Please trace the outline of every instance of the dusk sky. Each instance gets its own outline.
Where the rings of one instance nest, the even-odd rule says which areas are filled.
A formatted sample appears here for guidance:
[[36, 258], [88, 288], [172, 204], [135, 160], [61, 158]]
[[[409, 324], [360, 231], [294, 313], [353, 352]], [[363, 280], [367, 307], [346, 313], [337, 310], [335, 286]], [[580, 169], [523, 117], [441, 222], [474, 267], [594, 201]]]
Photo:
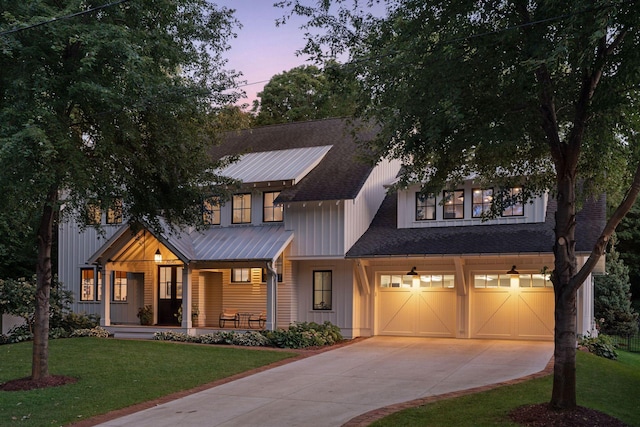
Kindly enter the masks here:
[[240, 102], [251, 104], [256, 95], [273, 76], [297, 66], [311, 63], [306, 61], [307, 57], [296, 57], [295, 51], [304, 46], [303, 31], [298, 28], [304, 20], [298, 19], [290, 22], [283, 26], [276, 27], [275, 21], [284, 15], [285, 10], [273, 7], [274, 0], [215, 0], [216, 4], [237, 10], [235, 17], [242, 23], [243, 28], [236, 31], [239, 37], [231, 40], [231, 50], [226, 53], [228, 60], [227, 68], [241, 71], [248, 85], [242, 88], [247, 94], [247, 98]]

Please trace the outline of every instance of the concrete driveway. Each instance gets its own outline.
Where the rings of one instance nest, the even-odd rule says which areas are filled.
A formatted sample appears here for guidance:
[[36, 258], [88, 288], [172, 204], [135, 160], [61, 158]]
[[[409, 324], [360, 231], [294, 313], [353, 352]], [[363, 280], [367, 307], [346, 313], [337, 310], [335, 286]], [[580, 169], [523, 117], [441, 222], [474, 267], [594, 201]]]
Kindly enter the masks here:
[[151, 427], [174, 426], [340, 426], [355, 417], [377, 408], [421, 398], [507, 381], [539, 372], [545, 368], [553, 353], [553, 342], [543, 342], [451, 339], [383, 337], [371, 338], [271, 369], [126, 416], [106, 422], [100, 426], [147, 426]]

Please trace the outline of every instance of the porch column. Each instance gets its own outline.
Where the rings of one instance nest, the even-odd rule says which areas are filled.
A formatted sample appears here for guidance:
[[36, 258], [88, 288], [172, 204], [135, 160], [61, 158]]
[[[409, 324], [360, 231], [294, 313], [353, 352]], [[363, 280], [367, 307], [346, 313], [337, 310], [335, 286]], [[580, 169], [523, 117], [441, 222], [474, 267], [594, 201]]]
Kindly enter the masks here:
[[266, 262], [267, 274], [267, 311], [266, 330], [272, 330], [276, 329], [277, 321], [277, 273], [273, 266], [273, 261]]
[[194, 335], [195, 331], [192, 327], [192, 291], [191, 280], [192, 276], [191, 272], [191, 268], [189, 264], [184, 264], [182, 282], [182, 322], [181, 326], [185, 329], [188, 334]]
[[110, 317], [110, 312], [111, 290], [111, 277], [110, 272], [105, 265], [103, 269], [98, 273], [102, 275], [102, 298], [100, 303], [102, 314], [101, 312], [100, 326], [111, 326]]

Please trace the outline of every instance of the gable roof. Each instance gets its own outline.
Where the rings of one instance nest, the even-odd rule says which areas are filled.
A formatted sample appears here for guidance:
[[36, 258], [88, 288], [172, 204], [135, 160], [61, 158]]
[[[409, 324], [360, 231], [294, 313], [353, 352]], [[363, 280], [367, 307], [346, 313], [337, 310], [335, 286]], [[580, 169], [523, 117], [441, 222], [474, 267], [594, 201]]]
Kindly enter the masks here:
[[[509, 224], [416, 228], [397, 228], [397, 194], [394, 192], [387, 195], [369, 228], [347, 253], [346, 258], [357, 258], [397, 256], [455, 255], [553, 253], [554, 235], [554, 215], [557, 205], [555, 200], [550, 198], [547, 206], [546, 221], [542, 223]], [[598, 200], [586, 202], [577, 216], [576, 240], [576, 252], [581, 253], [590, 253], [606, 221], [606, 213], [605, 198], [601, 196]]]
[[[359, 155], [361, 151], [352, 133], [354, 129], [347, 119], [337, 118], [321, 120], [281, 124], [224, 133], [221, 144], [211, 148], [210, 153], [215, 160], [225, 156], [250, 153], [272, 152], [313, 147], [331, 147], [313, 169], [294, 185], [283, 190], [277, 199], [278, 203], [331, 200], [343, 200], [354, 199], [358, 194], [374, 166], [364, 162]], [[361, 140], [371, 140], [375, 135], [375, 129], [371, 128], [357, 132], [357, 138]], [[283, 164], [278, 166], [283, 169], [291, 168], [294, 160], [281, 155], [279, 157]]]

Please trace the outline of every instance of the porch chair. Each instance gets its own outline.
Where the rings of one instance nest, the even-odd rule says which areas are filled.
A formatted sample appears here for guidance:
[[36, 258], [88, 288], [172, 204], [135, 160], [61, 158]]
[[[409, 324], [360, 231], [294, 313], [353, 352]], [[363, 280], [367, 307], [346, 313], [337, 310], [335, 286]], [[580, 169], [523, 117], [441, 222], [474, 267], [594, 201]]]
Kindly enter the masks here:
[[220, 314], [219, 319], [219, 328], [223, 328], [227, 320], [228, 321], [233, 321], [234, 328], [238, 328], [240, 320], [238, 310], [229, 308], [224, 308]]
[[266, 323], [266, 312], [263, 311], [259, 313], [254, 313], [250, 315], [248, 319], [248, 323], [250, 328], [253, 328], [253, 324], [257, 323], [259, 328], [263, 329]]

